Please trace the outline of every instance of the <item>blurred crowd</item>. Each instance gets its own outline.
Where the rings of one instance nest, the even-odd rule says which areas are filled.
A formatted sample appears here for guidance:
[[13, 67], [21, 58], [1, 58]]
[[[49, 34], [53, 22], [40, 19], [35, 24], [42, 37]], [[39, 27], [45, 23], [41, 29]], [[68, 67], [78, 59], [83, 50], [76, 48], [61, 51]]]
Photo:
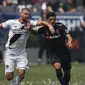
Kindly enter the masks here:
[[[8, 19], [12, 17], [16, 18], [16, 16], [12, 16], [14, 15], [10, 16], [8, 14], [6, 18], [5, 14], [10, 13], [14, 14], [15, 13], [19, 13], [22, 8], [26, 7], [30, 9], [31, 13], [37, 13], [41, 14], [42, 20], [46, 20], [46, 14], [47, 12], [51, 12], [55, 11], [53, 12], [58, 12], [62, 14], [67, 13], [71, 13], [82, 12], [84, 11], [85, 13], [85, 0], [0, 0], [0, 13], [2, 13], [2, 15], [0, 15], [0, 22], [3, 21], [7, 20]], [[43, 45], [45, 45], [45, 41], [43, 41], [45, 40], [41, 41], [41, 38], [39, 38], [40, 47], [38, 55], [38, 63], [41, 63], [42, 59], [43, 51], [45, 50], [45, 46]], [[2, 30], [1, 32], [0, 30], [0, 34], [4, 33], [2, 34], [4, 35], [6, 33]], [[1, 42], [0, 43], [4, 43], [6, 42], [0, 37], [0, 40], [1, 38], [0, 42], [1, 41], [3, 40], [3, 42]], [[47, 52], [46, 51], [47, 63], [49, 63], [48, 60]], [[0, 35], [1, 37], [2, 35]], [[1, 46], [2, 44], [0, 46], [2, 48]], [[5, 17], [5, 20], [4, 19]]]
[[85, 0], [0, 0], [0, 11], [2, 12], [6, 11], [4, 12], [19, 12], [22, 8], [26, 7], [30, 8], [30, 9], [32, 13], [36, 12], [40, 12], [44, 10], [44, 12], [51, 11], [63, 13], [68, 12], [74, 12], [81, 11], [85, 10]]

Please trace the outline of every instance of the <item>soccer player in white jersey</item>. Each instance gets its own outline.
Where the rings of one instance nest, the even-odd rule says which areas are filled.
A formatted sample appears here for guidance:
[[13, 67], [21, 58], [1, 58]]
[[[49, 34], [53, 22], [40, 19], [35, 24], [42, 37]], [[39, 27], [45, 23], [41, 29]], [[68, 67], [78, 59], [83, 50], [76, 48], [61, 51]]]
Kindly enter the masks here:
[[[5, 73], [7, 80], [10, 80], [8, 81], [12, 80], [10, 85], [19, 85], [19, 83], [23, 80], [25, 73], [26, 67], [27, 69], [28, 62], [27, 57], [27, 53], [25, 51], [25, 47], [28, 35], [29, 35], [28, 31], [30, 30], [28, 29], [32, 29], [32, 27], [39, 25], [44, 25], [48, 26], [50, 31], [52, 32], [50, 33], [54, 33], [54, 28], [48, 23], [44, 21], [38, 21], [38, 20], [36, 21], [30, 20], [30, 10], [27, 8], [23, 8], [20, 13], [20, 18], [18, 19], [7, 20], [7, 21], [0, 24], [0, 28], [9, 28], [8, 40], [6, 44], [6, 50], [4, 59], [5, 63]], [[15, 79], [13, 79], [14, 71], [14, 67], [16, 67], [18, 75]], [[37, 30], [36, 27], [35, 30]]]

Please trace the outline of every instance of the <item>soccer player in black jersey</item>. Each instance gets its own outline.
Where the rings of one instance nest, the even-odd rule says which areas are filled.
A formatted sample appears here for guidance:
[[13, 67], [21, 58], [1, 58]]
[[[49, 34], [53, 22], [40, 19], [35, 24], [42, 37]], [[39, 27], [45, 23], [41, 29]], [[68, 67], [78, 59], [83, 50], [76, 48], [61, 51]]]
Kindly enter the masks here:
[[[45, 26], [38, 30], [38, 33], [43, 35], [43, 37], [45, 37], [47, 45], [47, 48], [48, 54], [50, 58], [52, 64], [56, 71], [56, 75], [61, 84], [62, 85], [69, 85], [70, 77], [71, 63], [71, 59], [70, 54], [68, 48], [68, 47], [72, 47], [72, 38], [68, 32], [67, 29], [67, 27], [61, 23], [57, 22], [56, 21], [56, 14], [53, 12], [49, 12], [47, 15], [47, 22], [54, 26], [55, 32], [53, 35], [47, 28], [49, 28]], [[67, 44], [66, 42], [67, 39]]]

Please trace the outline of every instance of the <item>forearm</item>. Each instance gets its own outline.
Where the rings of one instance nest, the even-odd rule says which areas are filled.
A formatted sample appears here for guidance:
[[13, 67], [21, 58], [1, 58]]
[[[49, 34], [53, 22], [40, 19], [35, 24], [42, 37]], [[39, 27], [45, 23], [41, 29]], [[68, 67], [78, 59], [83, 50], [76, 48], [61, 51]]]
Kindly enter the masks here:
[[52, 25], [45, 21], [38, 21], [37, 24], [38, 25], [44, 26], [42, 25], [47, 26], [48, 26], [49, 30], [53, 35], [55, 31]]
[[39, 21], [38, 20], [37, 25], [40, 25], [41, 27], [41, 25], [50, 27], [51, 26], [48, 22], [44, 21]]
[[73, 39], [72, 38], [70, 34], [67, 34], [66, 36], [68, 41], [72, 42]]

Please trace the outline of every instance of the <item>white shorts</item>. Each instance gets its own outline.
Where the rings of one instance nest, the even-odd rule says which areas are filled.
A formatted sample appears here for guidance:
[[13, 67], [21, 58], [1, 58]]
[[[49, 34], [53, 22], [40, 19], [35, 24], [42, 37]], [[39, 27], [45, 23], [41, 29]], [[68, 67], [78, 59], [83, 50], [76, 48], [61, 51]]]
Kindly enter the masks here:
[[5, 73], [8, 72], [14, 72], [14, 67], [16, 67], [16, 69], [22, 69], [26, 70], [26, 68], [29, 68], [28, 65], [27, 53], [23, 52], [19, 55], [15, 54], [5, 53], [4, 59], [5, 65]]

